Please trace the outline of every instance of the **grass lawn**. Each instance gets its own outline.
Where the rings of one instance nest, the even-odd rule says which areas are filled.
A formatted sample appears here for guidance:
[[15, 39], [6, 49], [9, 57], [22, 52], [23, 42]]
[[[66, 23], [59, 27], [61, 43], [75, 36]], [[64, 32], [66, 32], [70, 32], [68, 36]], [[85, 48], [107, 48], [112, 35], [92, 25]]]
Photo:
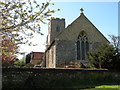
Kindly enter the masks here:
[[94, 87], [96, 88], [86, 89], [82, 89], [85, 90], [120, 90], [120, 85], [103, 85], [99, 86]]

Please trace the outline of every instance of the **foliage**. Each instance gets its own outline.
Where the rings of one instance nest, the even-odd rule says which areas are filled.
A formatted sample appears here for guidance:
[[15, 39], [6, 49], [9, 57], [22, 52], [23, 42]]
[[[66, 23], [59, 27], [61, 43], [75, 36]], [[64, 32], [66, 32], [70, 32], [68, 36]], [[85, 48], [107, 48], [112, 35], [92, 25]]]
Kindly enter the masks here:
[[69, 62], [64, 64], [64, 67], [67, 68], [85, 68], [87, 67], [83, 64], [81, 63], [83, 62], [77, 61], [69, 61]]
[[14, 62], [15, 67], [20, 67], [25, 66], [25, 57], [24, 57], [20, 60], [18, 60]]
[[7, 37], [7, 35], [5, 38], [1, 40], [1, 46], [2, 50], [0, 51], [2, 51], [1, 55], [2, 63], [2, 67], [14, 67], [14, 63], [13, 65], [14, 61], [18, 60], [17, 59], [16, 57], [18, 57], [16, 55], [19, 50], [17, 45], [13, 42], [15, 42], [14, 39], [10, 38], [12, 37]]
[[14, 66], [14, 61], [4, 61], [2, 64], [2, 68], [13, 68]]
[[110, 35], [109, 36], [111, 40], [111, 43], [110, 44], [106, 44], [102, 45], [97, 49], [93, 51], [90, 51], [88, 55], [89, 65], [90, 67], [99, 68], [105, 68], [115, 70], [120, 71], [120, 51], [119, 53], [120, 47], [119, 48], [120, 44], [120, 36]]
[[0, 47], [0, 51], [2, 48], [2, 59], [5, 60], [11, 61], [12, 60], [15, 58], [15, 54], [17, 51], [18, 46], [20, 46], [20, 44], [34, 45], [36, 45], [31, 43], [29, 39], [33, 38], [34, 37], [34, 33], [39, 33], [40, 35], [44, 35], [41, 33], [40, 26], [41, 21], [42, 23], [46, 23], [46, 20], [50, 18], [52, 13], [53, 13], [60, 10], [59, 9], [55, 10], [52, 10], [48, 8], [51, 5], [55, 5], [52, 3], [49, 2], [51, 1], [44, 2], [40, 2], [42, 3], [35, 1], [37, 0], [3, 0], [1, 1], [0, 2], [0, 25], [0, 43], [2, 40], [2, 47]]
[[30, 63], [27, 64], [23, 67], [26, 68], [30, 68], [34, 67], [34, 65]]
[[18, 46], [15, 44], [13, 39], [9, 37], [10, 38], [6, 37], [8, 38], [2, 39], [1, 43], [3, 44], [1, 44], [2, 50], [2, 59], [3, 63], [5, 61], [13, 61], [16, 57], [16, 55], [15, 55], [18, 51]]
[[[50, 14], [55, 12], [55, 10], [53, 10], [47, 9], [49, 5], [54, 5], [49, 2], [44, 3], [40, 4], [39, 4], [34, 0], [30, 1], [30, 0], [10, 0], [6, 2], [4, 1], [0, 1], [0, 6], [1, 10], [0, 14], [2, 15], [1, 18], [2, 22], [1, 23], [0, 31], [2, 32], [2, 37], [4, 38], [6, 35], [16, 39], [15, 40], [17, 41], [25, 39], [25, 37], [20, 36], [20, 32], [21, 32], [27, 36], [31, 38], [32, 36], [33, 38], [33, 32], [36, 32], [42, 34], [40, 31], [40, 22], [45, 23], [44, 19], [45, 20], [49, 18], [48, 17], [52, 15]], [[9, 32], [12, 32], [12, 34], [9, 34]], [[26, 43], [25, 41], [24, 43]]]
[[115, 55], [115, 51], [113, 46], [108, 44], [103, 44], [105, 45], [102, 45], [97, 49], [93, 51], [90, 51], [88, 55], [88, 56], [90, 67], [99, 68], [112, 68], [113, 64], [113, 56]]
[[120, 49], [120, 36], [110, 35], [109, 36], [111, 40], [111, 43], [114, 47], [116, 50]]
[[119, 71], [120, 71], [120, 53], [117, 52], [113, 57], [113, 59], [112, 66], [114, 70]]

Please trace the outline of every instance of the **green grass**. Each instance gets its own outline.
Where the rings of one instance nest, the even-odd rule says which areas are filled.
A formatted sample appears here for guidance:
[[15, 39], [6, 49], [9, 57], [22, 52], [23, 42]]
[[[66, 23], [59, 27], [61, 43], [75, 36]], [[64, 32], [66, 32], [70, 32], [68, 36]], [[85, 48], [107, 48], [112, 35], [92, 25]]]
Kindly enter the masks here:
[[94, 87], [96, 88], [86, 89], [82, 89], [85, 90], [120, 90], [120, 85], [103, 85], [99, 86]]
[[120, 90], [120, 85], [104, 85], [100, 86], [95, 87], [97, 88], [119, 88]]

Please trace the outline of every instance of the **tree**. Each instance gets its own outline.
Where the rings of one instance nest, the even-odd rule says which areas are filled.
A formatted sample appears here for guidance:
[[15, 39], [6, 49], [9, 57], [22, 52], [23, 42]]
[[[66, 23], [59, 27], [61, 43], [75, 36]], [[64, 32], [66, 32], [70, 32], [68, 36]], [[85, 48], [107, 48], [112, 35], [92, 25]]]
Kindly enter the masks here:
[[25, 57], [24, 57], [20, 60], [18, 60], [14, 62], [14, 66], [17, 67], [22, 67], [26, 65], [25, 62]]
[[110, 35], [109, 36], [111, 40], [111, 44], [114, 46], [115, 50], [115, 55], [113, 57], [113, 62], [114, 60], [113, 64], [113, 68], [120, 71], [120, 36]]
[[[49, 19], [50, 16], [51, 18], [51, 14], [55, 12], [55, 11], [59, 11], [59, 9], [55, 10], [51, 10], [47, 7], [50, 5], [55, 5], [52, 3], [49, 2], [51, 1], [41, 3], [41, 4], [39, 3], [35, 0], [2, 0], [4, 1], [0, 1], [0, 25], [0, 34], [3, 40], [0, 40], [4, 42], [4, 39], [6, 39], [6, 37], [13, 41], [12, 43], [13, 43], [18, 46], [19, 44], [23, 44], [34, 45], [28, 39], [34, 38], [33, 37], [33, 33], [37, 32], [38, 33], [41, 35], [43, 35], [40, 30], [40, 23], [46, 23], [45, 21]], [[6, 53], [7, 49], [9, 52], [8, 48], [4, 48], [7, 46], [2, 45], [2, 47], [0, 47], [0, 49], [5, 49], [1, 52], [9, 56], [12, 52]], [[13, 51], [14, 54], [14, 49]]]
[[18, 47], [14, 42], [12, 39], [13, 38], [5, 38], [7, 39], [3, 39], [2, 42], [1, 46], [2, 48], [2, 61], [13, 61], [16, 57], [16, 55], [15, 55], [18, 51]]
[[1, 43], [3, 44], [1, 44], [2, 50], [2, 58], [1, 56], [2, 62], [2, 66], [5, 67], [13, 67], [14, 60], [15, 61], [17, 61], [16, 55], [15, 55], [18, 51], [19, 50], [17, 45], [16, 45], [12, 39], [13, 38], [4, 38], [6, 39], [2, 39]]
[[120, 36], [110, 35], [109, 35], [111, 42], [111, 43], [114, 47], [116, 51], [117, 53], [119, 48], [120, 50]]
[[104, 44], [102, 45], [97, 49], [93, 51], [90, 51], [88, 55], [88, 56], [90, 67], [99, 68], [106, 68], [110, 69], [113, 68], [113, 64], [114, 60], [113, 62], [113, 57], [115, 54], [115, 50], [113, 46], [108, 44]]

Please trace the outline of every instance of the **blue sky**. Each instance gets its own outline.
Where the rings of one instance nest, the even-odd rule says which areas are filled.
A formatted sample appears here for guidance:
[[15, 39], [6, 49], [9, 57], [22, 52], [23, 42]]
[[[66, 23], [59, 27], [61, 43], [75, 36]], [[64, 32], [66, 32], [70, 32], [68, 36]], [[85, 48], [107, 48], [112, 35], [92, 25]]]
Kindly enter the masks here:
[[[56, 14], [53, 14], [54, 17], [63, 18], [65, 18], [66, 24], [66, 26], [73, 22], [78, 16], [79, 18], [80, 12], [80, 8], [83, 8], [84, 9], [84, 13], [87, 18], [97, 27], [95, 28], [98, 28], [103, 35], [105, 35], [106, 38], [109, 39], [108, 36], [109, 35], [116, 35], [117, 37], [118, 33], [118, 2], [56, 2], [54, 3], [55, 5], [49, 8], [54, 9], [58, 9], [59, 7], [60, 11], [55, 13]], [[33, 40], [33, 43], [37, 43], [38, 45], [33, 47], [22, 45], [21, 47], [21, 51], [28, 53], [30, 53], [32, 51], [44, 52], [45, 48], [46, 38], [48, 32], [47, 25], [46, 23], [46, 25], [42, 24], [41, 27], [41, 32], [45, 35], [43, 36], [38, 35], [40, 34], [35, 34], [35, 36]]]
[[65, 2], [61, 3], [63, 2], [59, 2], [54, 4], [56, 5], [52, 8], [60, 8], [61, 11], [56, 13], [55, 15], [54, 13], [55, 18], [57, 15], [57, 17], [64, 18], [66, 19], [66, 23], [67, 25], [69, 24], [77, 18], [80, 14], [80, 8], [83, 8], [84, 9], [84, 13], [88, 18], [102, 33], [107, 36], [108, 34], [112, 34], [117, 35], [118, 33], [118, 3], [116, 2]]

